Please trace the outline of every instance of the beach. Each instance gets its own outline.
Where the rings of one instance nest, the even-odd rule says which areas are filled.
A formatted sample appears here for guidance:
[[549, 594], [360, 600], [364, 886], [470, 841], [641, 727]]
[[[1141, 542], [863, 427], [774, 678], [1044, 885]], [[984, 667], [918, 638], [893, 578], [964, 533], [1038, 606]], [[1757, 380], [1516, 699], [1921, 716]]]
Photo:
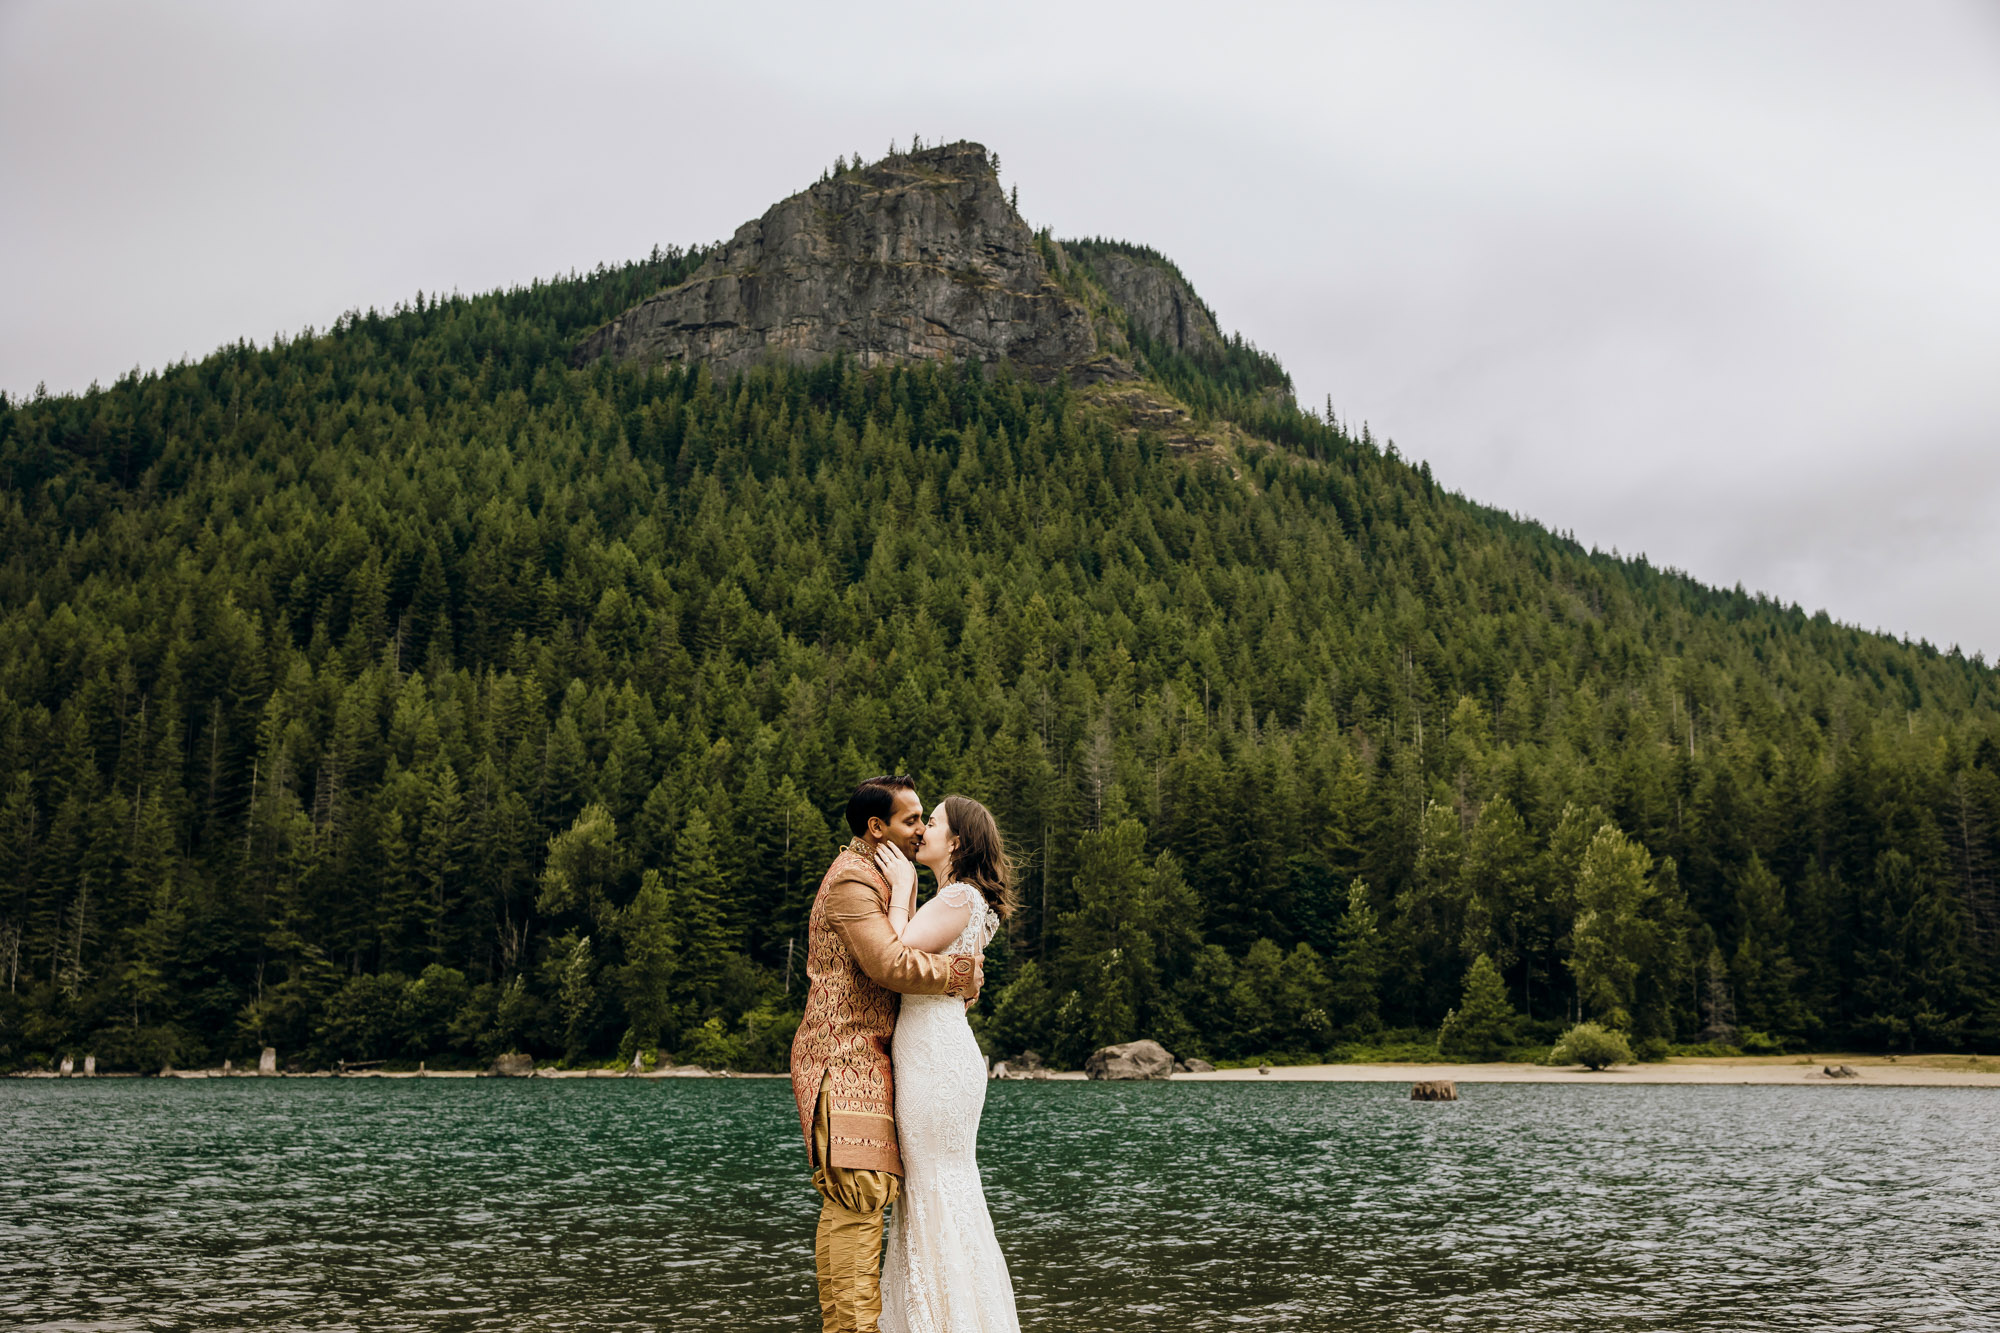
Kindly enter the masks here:
[[[1410, 1082], [1441, 1079], [1461, 1083], [1568, 1083], [1602, 1085], [1793, 1085], [2000, 1088], [2000, 1058], [1988, 1056], [1924, 1055], [1898, 1057], [1846, 1053], [1825, 1055], [1683, 1059], [1618, 1066], [1594, 1072], [1576, 1066], [1556, 1067], [1517, 1063], [1449, 1064], [1343, 1064], [1231, 1069], [1174, 1076], [1180, 1081]], [[1829, 1077], [1826, 1068], [1854, 1070], [1853, 1077]]]
[[[1800, 1056], [1678, 1058], [1591, 1071], [1578, 1066], [1546, 1066], [1524, 1063], [1355, 1063], [1231, 1068], [1173, 1075], [1176, 1082], [1267, 1082], [1393, 1083], [1446, 1080], [1466, 1084], [1487, 1083], [1622, 1085], [1799, 1085], [1913, 1087], [2000, 1087], [2000, 1056], [1928, 1054], [1897, 1057], [1877, 1054], [1832, 1053]], [[633, 1074], [621, 1069], [536, 1069], [525, 1077], [549, 1079], [672, 1079], [695, 1078], [782, 1079], [789, 1075], [678, 1067]], [[463, 1079], [493, 1077], [485, 1070], [389, 1071], [372, 1069], [281, 1074], [283, 1078]], [[217, 1069], [176, 1070], [159, 1076], [172, 1079], [256, 1078], [254, 1071]], [[1082, 1071], [1048, 1072], [1044, 1081], [1086, 1081]], [[58, 1078], [52, 1071], [21, 1072], [13, 1077]], [[131, 1078], [132, 1074], [99, 1074], [97, 1078]], [[1826, 1072], [1845, 1068], [1853, 1073], [1840, 1077]]]

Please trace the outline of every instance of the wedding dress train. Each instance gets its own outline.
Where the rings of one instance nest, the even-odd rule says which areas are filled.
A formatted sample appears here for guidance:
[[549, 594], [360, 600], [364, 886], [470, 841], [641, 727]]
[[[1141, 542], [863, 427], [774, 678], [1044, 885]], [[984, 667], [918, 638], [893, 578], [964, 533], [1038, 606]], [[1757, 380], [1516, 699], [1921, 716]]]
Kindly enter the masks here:
[[[891, 1044], [897, 1125], [905, 1174], [900, 1198], [891, 1208], [883, 1269], [881, 1329], [886, 1333], [1017, 1333], [1019, 1327], [1009, 1273], [992, 1226], [976, 1161], [976, 1141], [986, 1093], [986, 1067], [960, 999], [942, 995], [905, 995]], [[982, 954], [1000, 923], [975, 886], [955, 883], [938, 891], [944, 903], [972, 908], [966, 928], [944, 952]]]

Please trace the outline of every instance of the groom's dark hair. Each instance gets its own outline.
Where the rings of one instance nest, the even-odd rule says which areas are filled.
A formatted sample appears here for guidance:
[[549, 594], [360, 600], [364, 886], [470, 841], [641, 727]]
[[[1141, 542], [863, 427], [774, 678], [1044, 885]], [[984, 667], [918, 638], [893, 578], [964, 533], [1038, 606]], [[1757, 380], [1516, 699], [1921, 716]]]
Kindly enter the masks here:
[[902, 775], [883, 775], [866, 780], [855, 789], [846, 806], [846, 820], [854, 837], [866, 837], [869, 819], [874, 818], [889, 824], [893, 814], [894, 792], [915, 789], [913, 778]]

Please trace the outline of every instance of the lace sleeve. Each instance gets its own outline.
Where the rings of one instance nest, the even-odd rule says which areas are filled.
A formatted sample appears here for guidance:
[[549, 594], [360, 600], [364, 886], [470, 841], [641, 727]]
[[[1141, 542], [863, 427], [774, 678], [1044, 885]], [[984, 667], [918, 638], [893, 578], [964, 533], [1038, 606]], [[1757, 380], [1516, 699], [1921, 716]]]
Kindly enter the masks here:
[[971, 908], [980, 897], [978, 890], [974, 885], [966, 883], [955, 883], [941, 887], [936, 896], [937, 900], [949, 907], [958, 908]]

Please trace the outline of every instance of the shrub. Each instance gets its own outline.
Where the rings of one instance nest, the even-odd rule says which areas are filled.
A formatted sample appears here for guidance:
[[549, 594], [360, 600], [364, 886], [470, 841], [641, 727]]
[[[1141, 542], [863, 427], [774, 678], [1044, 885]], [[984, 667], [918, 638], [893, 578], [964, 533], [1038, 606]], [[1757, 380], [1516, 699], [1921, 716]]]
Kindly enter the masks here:
[[1642, 1039], [1634, 1045], [1636, 1059], [1641, 1062], [1660, 1062], [1666, 1060], [1672, 1053], [1672, 1045], [1666, 1038], [1654, 1035]]
[[747, 1072], [783, 1073], [789, 1068], [791, 1044], [802, 1017], [800, 1012], [784, 1006], [778, 998], [768, 999], [742, 1017], [742, 1032], [738, 1040], [740, 1063], [734, 1067]]
[[1748, 1055], [1783, 1055], [1787, 1053], [1788, 1043], [1782, 1035], [1766, 1033], [1747, 1028], [1739, 1030], [1738, 1039], [1741, 1050]]
[[441, 1053], [452, 1038], [452, 1022], [471, 1000], [471, 991], [466, 978], [459, 970], [432, 963], [404, 991], [398, 1006], [399, 1035], [406, 1054], [419, 1059]]
[[1633, 1063], [1634, 1055], [1624, 1034], [1586, 1021], [1578, 1024], [1567, 1031], [1549, 1055], [1551, 1064], [1582, 1064], [1593, 1071], [1618, 1063]]
[[683, 1061], [710, 1069], [740, 1068], [742, 1064], [742, 1048], [739, 1038], [729, 1034], [721, 1017], [711, 1017], [688, 1034], [680, 1054]]
[[1047, 1044], [1054, 1008], [1054, 1000], [1041, 969], [1033, 960], [1020, 965], [1014, 979], [1001, 990], [993, 1003], [986, 1027], [988, 1034], [1003, 1058], [1028, 1049], [1041, 1049]]
[[403, 975], [391, 972], [377, 975], [361, 975], [348, 978], [324, 1006], [315, 1034], [319, 1054], [326, 1060], [379, 1060], [395, 1055], [401, 1045], [401, 1011], [409, 983]]

